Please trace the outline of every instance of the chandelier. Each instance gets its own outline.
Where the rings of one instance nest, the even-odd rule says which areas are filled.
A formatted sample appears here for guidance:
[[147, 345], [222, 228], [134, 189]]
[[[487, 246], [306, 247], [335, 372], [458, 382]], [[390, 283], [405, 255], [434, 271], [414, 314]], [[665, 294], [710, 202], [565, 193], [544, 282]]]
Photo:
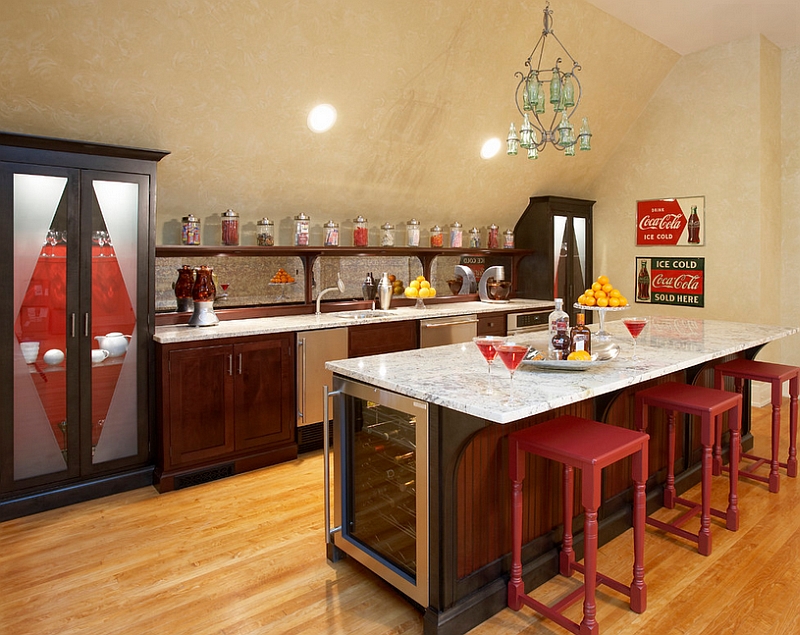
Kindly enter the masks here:
[[[540, 151], [549, 143], [568, 156], [574, 156], [576, 144], [583, 151], [589, 151], [591, 134], [587, 118], [583, 117], [577, 140], [571, 120], [579, 105], [581, 97], [581, 86], [576, 74], [582, 68], [570, 54], [552, 30], [553, 14], [548, 1], [544, 10], [544, 26], [542, 34], [525, 63], [528, 72], [517, 71], [514, 76], [520, 78], [515, 94], [515, 104], [523, 119], [518, 137], [513, 121], [510, 127], [507, 139], [507, 154], [517, 156], [519, 146], [527, 150], [528, 159], [536, 159]], [[572, 68], [566, 71], [561, 70], [562, 57], [557, 57], [554, 67], [541, 67], [548, 36], [552, 36], [572, 63]], [[546, 112], [546, 101], [551, 105], [552, 119]], [[550, 118], [549, 126], [543, 122]]]

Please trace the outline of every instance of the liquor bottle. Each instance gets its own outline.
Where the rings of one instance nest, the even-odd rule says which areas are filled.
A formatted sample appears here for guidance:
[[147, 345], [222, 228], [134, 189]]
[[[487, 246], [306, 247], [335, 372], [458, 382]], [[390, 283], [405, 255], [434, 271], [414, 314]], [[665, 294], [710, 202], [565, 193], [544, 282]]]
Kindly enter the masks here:
[[585, 324], [585, 315], [579, 312], [576, 316], [576, 325], [570, 330], [570, 352], [583, 350], [591, 355], [591, 332]]
[[688, 243], [693, 244], [700, 244], [700, 221], [697, 212], [697, 207], [692, 205], [690, 215], [688, 219]]
[[636, 297], [637, 301], [646, 302], [650, 302], [650, 276], [647, 270], [646, 260], [641, 260], [641, 267], [637, 279], [637, 292]]
[[550, 341], [550, 359], [557, 360], [566, 360], [570, 352], [570, 337], [567, 330], [566, 321], [560, 319], [557, 323], [557, 328], [556, 333]]
[[555, 337], [560, 325], [561, 325], [564, 331], [568, 333], [569, 323], [569, 315], [563, 309], [563, 298], [555, 298], [555, 309], [549, 314], [548, 323], [549, 344], [548, 347], [548, 358], [555, 359], [553, 352], [553, 338]]

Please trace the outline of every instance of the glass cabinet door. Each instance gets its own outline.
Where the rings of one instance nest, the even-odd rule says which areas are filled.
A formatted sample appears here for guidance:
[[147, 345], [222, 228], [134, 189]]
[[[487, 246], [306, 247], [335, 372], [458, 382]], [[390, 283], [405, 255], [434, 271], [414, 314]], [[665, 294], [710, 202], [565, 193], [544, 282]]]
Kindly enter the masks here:
[[553, 269], [554, 273], [553, 288], [553, 298], [562, 297], [565, 301], [565, 310], [569, 313], [572, 322], [576, 311], [572, 306], [575, 300], [591, 283], [588, 273], [587, 236], [587, 219], [581, 216], [553, 214], [553, 252], [554, 258]]
[[139, 385], [138, 356], [143, 344], [137, 336], [137, 300], [143, 275], [137, 266], [140, 242], [139, 217], [142, 206], [147, 204], [147, 176], [122, 175], [73, 170], [14, 166], [11, 182], [13, 191], [13, 431], [13, 482], [27, 485], [84, 475], [114, 466], [127, 457], [139, 457], [143, 451], [139, 406], [143, 387]]

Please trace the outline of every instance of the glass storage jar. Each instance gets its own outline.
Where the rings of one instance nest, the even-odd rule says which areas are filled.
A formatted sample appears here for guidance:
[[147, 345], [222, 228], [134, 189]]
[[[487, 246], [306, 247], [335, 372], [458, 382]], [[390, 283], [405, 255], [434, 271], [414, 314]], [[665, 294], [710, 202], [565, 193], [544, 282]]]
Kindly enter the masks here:
[[231, 209], [229, 209], [222, 213], [222, 245], [235, 246], [239, 245], [239, 214]]
[[294, 244], [297, 246], [307, 246], [309, 243], [309, 239], [310, 217], [303, 213], [301, 213], [294, 217], [295, 227], [294, 238], [295, 236]]
[[443, 233], [441, 227], [435, 224], [430, 230], [430, 247], [435, 248], [443, 247]]
[[275, 242], [274, 237], [274, 225], [273, 221], [265, 217], [257, 221], [257, 231], [256, 233], [257, 245], [262, 246], [274, 246]]
[[353, 232], [353, 245], [357, 247], [364, 247], [368, 246], [368, 221], [363, 216], [359, 215], [353, 222], [354, 223]]
[[469, 230], [469, 248], [480, 248], [481, 244], [481, 239], [480, 230], [476, 227], [474, 227]]
[[191, 214], [182, 218], [182, 244], [187, 245], [200, 245], [200, 220], [194, 215]]
[[323, 242], [325, 247], [334, 247], [339, 245], [339, 224], [330, 219], [328, 222], [324, 224], [324, 238]]
[[503, 235], [503, 248], [508, 249], [514, 249], [514, 233], [512, 229], [507, 229]]
[[491, 224], [488, 228], [487, 248], [491, 249], [495, 249], [499, 248], [499, 227], [495, 224]]
[[395, 228], [393, 224], [386, 222], [381, 227], [381, 246], [386, 247], [393, 247], [395, 244]]
[[420, 222], [413, 218], [407, 222], [406, 233], [406, 242], [408, 247], [419, 247], [420, 241]]
[[450, 226], [450, 233], [449, 235], [450, 239], [449, 246], [452, 248], [462, 248], [463, 235], [462, 226], [459, 222], [455, 221]]

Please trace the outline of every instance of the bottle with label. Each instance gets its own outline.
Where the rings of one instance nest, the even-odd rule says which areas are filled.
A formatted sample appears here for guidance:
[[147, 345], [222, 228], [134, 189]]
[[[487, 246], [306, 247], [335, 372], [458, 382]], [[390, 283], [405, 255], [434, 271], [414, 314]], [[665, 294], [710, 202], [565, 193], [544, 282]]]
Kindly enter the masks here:
[[550, 359], [557, 360], [566, 360], [570, 352], [570, 336], [567, 330], [566, 321], [557, 321], [556, 334], [550, 339]]
[[[567, 333], [567, 339], [569, 339], [568, 333], [569, 325], [569, 315], [563, 309], [563, 298], [555, 298], [555, 309], [550, 313], [548, 318], [549, 350], [549, 359], [560, 359], [554, 355], [553, 342], [559, 328]], [[569, 347], [567, 344], [567, 354], [569, 351]]]
[[698, 215], [696, 206], [692, 206], [690, 215], [688, 219], [687, 227], [688, 231], [688, 243], [693, 244], [700, 244], [700, 220]]
[[585, 324], [585, 313], [578, 313], [576, 316], [576, 325], [571, 328], [570, 335], [570, 352], [581, 351], [581, 350], [591, 354], [591, 331]]
[[642, 302], [650, 302], [650, 276], [648, 272], [646, 262], [645, 260], [641, 260], [641, 266], [637, 278], [637, 285], [636, 300]]

